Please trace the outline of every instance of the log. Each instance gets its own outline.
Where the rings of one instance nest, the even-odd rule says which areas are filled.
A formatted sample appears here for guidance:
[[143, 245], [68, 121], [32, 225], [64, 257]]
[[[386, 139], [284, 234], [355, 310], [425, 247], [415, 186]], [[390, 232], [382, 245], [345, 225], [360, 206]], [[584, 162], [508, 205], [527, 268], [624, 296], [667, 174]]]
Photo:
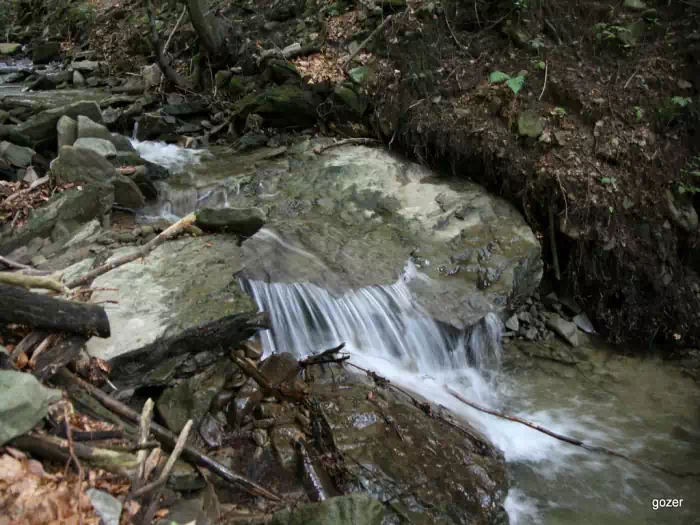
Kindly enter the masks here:
[[[115, 474], [130, 477], [134, 475], [138, 466], [135, 454], [93, 447], [80, 443], [74, 442], [73, 447], [76, 456], [93, 467], [102, 469]], [[69, 441], [60, 438], [34, 433], [36, 434], [27, 434], [16, 438], [11, 442], [14, 447], [40, 457], [66, 463], [70, 457]]]
[[68, 332], [88, 336], [96, 335], [105, 338], [110, 336], [110, 324], [104, 308], [98, 305], [75, 302], [33, 293], [20, 287], [0, 283], [0, 322], [8, 324], [12, 323], [30, 326], [34, 328]]
[[172, 378], [159, 375], [158, 370], [165, 361], [182, 357], [183, 362], [189, 356], [205, 351], [225, 353], [231, 348], [236, 348], [245, 340], [253, 336], [261, 329], [270, 328], [267, 314], [250, 312], [229, 315], [219, 320], [203, 325], [193, 327], [176, 336], [158, 340], [141, 348], [113, 358], [109, 363], [112, 370], [110, 380], [121, 390], [137, 387], [166, 385]]
[[43, 382], [51, 378], [64, 366], [77, 359], [88, 338], [82, 335], [72, 335], [64, 338], [51, 348], [41, 354], [35, 361], [35, 366], [32, 374], [38, 379]]

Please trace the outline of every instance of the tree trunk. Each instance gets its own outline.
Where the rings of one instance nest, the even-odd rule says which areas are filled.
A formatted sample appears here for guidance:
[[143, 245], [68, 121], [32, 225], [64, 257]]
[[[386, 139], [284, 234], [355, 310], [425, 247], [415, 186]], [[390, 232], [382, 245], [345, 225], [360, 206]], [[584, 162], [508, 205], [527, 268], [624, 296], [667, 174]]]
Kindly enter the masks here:
[[0, 283], [0, 322], [9, 324], [13, 323], [25, 325], [35, 328], [69, 332], [89, 336], [110, 337], [110, 325], [104, 308], [98, 305], [75, 302], [34, 293], [20, 287]]
[[225, 33], [221, 24], [215, 17], [208, 14], [205, 4], [205, 0], [186, 0], [190, 18], [197, 33], [204, 47], [210, 56], [214, 57], [229, 54], [226, 45]]

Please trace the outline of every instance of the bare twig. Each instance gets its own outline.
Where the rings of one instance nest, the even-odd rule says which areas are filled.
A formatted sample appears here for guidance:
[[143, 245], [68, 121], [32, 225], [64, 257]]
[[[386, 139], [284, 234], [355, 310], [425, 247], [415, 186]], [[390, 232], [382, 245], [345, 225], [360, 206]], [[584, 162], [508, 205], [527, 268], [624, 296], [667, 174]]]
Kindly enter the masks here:
[[549, 62], [545, 61], [545, 75], [543, 87], [539, 97], [538, 100], [541, 100], [546, 88], [548, 75], [548, 63]]
[[550, 203], [548, 207], [549, 222], [550, 238], [551, 249], [552, 253], [553, 267], [556, 281], [561, 281], [561, 276], [559, 264], [556, 244], [556, 240], [554, 218], [553, 205]]
[[61, 293], [65, 293], [69, 290], [65, 286], [53, 278], [45, 276], [34, 276], [26, 275], [15, 272], [0, 272], [0, 282], [23, 287], [29, 289], [33, 288], [46, 289]]
[[463, 403], [479, 411], [490, 415], [521, 424], [550, 436], [561, 441], [577, 446], [581, 447], [589, 451], [601, 453], [620, 458], [638, 465], [652, 468], [673, 476], [680, 477], [695, 477], [700, 476], [700, 473], [692, 472], [679, 473], [658, 465], [640, 460], [632, 458], [624, 454], [608, 448], [594, 445], [589, 445], [580, 440], [556, 433], [541, 426], [516, 416], [509, 415], [504, 413], [481, 406], [467, 399], [462, 395], [447, 385], [443, 386], [451, 395], [459, 400]]
[[[144, 405], [139, 422], [139, 435], [138, 444], [142, 445], [147, 442], [150, 431], [151, 422], [154, 406], [153, 400], [149, 398]], [[140, 450], [137, 455], [137, 460], [139, 464], [137, 477], [132, 484], [132, 492], [138, 490], [142, 484], [146, 483], [147, 479], [145, 475], [146, 469], [146, 462], [150, 453], [146, 450]]]
[[29, 193], [38, 187], [50, 181], [50, 177], [47, 175], [31, 183], [29, 187], [23, 190], [16, 192], [9, 196], [2, 202], [2, 206], [5, 207], [13, 201], [20, 197]]
[[144, 486], [132, 493], [131, 498], [134, 499], [149, 493], [165, 484], [177, 460], [185, 447], [186, 441], [193, 424], [193, 420], [189, 419], [179, 436], [173, 451], [170, 455], [166, 464], [161, 474], [157, 480]]
[[346, 145], [362, 145], [377, 144], [378, 142], [377, 140], [369, 138], [348, 138], [337, 141], [333, 143], [318, 147], [313, 149], [314, 154], [320, 154], [329, 149], [340, 147]]
[[35, 367], [38, 357], [55, 343], [59, 336], [58, 334], [51, 334], [45, 338], [39, 345], [33, 353], [31, 358], [29, 362], [30, 367], [33, 368]]
[[174, 35], [177, 31], [184, 18], [187, 13], [187, 5], [183, 5], [183, 9], [181, 14], [177, 21], [175, 26], [164, 46], [162, 52], [164, 56], [167, 52], [168, 48]]
[[[74, 445], [68, 410], [68, 405], [67, 402], [64, 406], [64, 417], [66, 428], [70, 458], [78, 470], [77, 508], [77, 511], [79, 519], [79, 524], [82, 525], [83, 521], [81, 508], [83, 472], [82, 466], [75, 453]], [[66, 466], [66, 471], [70, 463], [70, 461]]]
[[194, 223], [196, 219], [194, 212], [181, 219], [162, 232], [148, 243], [133, 253], [119, 258], [110, 263], [101, 266], [89, 272], [83, 276], [67, 283], [67, 288], [74, 288], [88, 283], [96, 277], [108, 272], [122, 265], [140, 258], [144, 257], [165, 241], [177, 235], [183, 230]]
[[365, 47], [384, 27], [393, 17], [393, 15], [388, 15], [378, 27], [373, 30], [370, 34], [359, 46], [351, 55], [347, 60], [343, 66], [341, 71], [345, 72], [353, 60]]
[[0, 256], [0, 263], [2, 263], [11, 268], [18, 269], [32, 269], [32, 267], [27, 265], [26, 265], [13, 261], [2, 256]]
[[46, 337], [47, 333], [40, 331], [33, 331], [23, 338], [17, 346], [13, 350], [11, 354], [12, 359], [16, 360], [20, 353], [25, 352], [23, 353], [27, 354], [38, 344]]
[[[251, 480], [234, 472], [190, 446], [185, 446], [182, 453], [183, 457], [210, 471], [224, 480], [239, 486], [253, 496], [261, 496], [276, 502], [282, 501], [280, 497]], [[132, 422], [139, 422], [140, 415], [136, 412], [107, 394], [64, 368], [59, 372], [65, 380], [84, 389], [94, 397], [99, 400], [101, 404], [116, 414], [127, 419]], [[170, 431], [152, 421], [151, 431], [158, 440], [172, 446], [176, 443], [177, 437]]]

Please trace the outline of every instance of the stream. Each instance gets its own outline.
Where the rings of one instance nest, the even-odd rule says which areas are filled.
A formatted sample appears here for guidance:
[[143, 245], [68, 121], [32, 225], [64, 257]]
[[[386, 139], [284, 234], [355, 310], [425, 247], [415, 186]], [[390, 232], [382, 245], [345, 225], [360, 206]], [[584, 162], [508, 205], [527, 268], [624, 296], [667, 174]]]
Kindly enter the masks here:
[[[475, 402], [532, 421], [552, 431], [678, 471], [700, 471], [700, 388], [677, 369], [657, 359], [626, 358], [594, 340], [575, 350], [587, 367], [573, 367], [548, 361], [527, 359], [513, 344], [504, 344], [502, 321], [488, 313], [469, 334], [447, 329], [414, 301], [414, 287], [431, 288], [433, 281], [420, 266], [408, 260], [401, 276], [393, 285], [359, 287], [339, 294], [312, 282], [268, 282], [252, 276], [241, 277], [240, 284], [254, 299], [261, 310], [270, 312], [274, 328], [262, 336], [265, 353], [288, 351], [300, 356], [344, 342], [353, 362], [446, 407], [482, 431], [504, 452], [512, 482], [505, 505], [512, 525], [657, 524], [690, 525], [700, 523], [700, 477], [679, 478], [564, 443], [525, 426], [478, 412], [455, 399], [443, 388], [447, 384]], [[172, 220], [204, 206], [235, 207], [243, 192], [235, 177], [242, 175], [234, 155], [219, 155], [215, 147], [211, 152], [186, 150], [170, 144], [131, 141], [143, 158], [167, 167], [174, 173], [167, 183], [160, 181], [161, 201], [139, 212], [142, 223], [164, 217]], [[245, 251], [271, 245], [279, 253], [293, 255], [298, 264], [308, 266], [310, 275], [323, 273], [326, 284], [332, 273], [312, 250], [291, 241], [270, 226], [242, 244]], [[277, 188], [260, 183], [255, 191], [259, 200], [274, 202]], [[654, 508], [656, 500], [682, 499], [678, 508]], [[4, 86], [0, 94], [25, 96], [14, 87]], [[62, 92], [65, 99], [86, 98], [84, 93]], [[371, 253], [364, 253], [363, 265], [372, 266]], [[33, 99], [44, 95], [31, 93]]]
[[[512, 525], [657, 524], [696, 524], [700, 515], [700, 479], [675, 477], [604, 455], [596, 454], [552, 438], [530, 428], [482, 413], [466, 406], [446, 392], [444, 385], [449, 385], [476, 403], [527, 419], [553, 431], [678, 471], [700, 471], [700, 412], [700, 392], [693, 381], [660, 360], [625, 358], [598, 342], [575, 350], [586, 356], [591, 373], [604, 374], [604, 388], [575, 368], [552, 362], [527, 362], [513, 345], [502, 346], [503, 325], [496, 315], [488, 314], [467, 337], [447, 331], [412, 301], [411, 282], [431, 283], [429, 279], [409, 261], [400, 279], [393, 285], [365, 287], [338, 295], [309, 282], [269, 283], [253, 279], [241, 279], [240, 284], [272, 318], [273, 329], [261, 337], [266, 354], [285, 350], [303, 358], [312, 350], [328, 348], [344, 342], [353, 362], [448, 408], [483, 432], [504, 452], [512, 482], [505, 506]], [[173, 219], [203, 206], [229, 207], [241, 188], [226, 181], [189, 189], [161, 188], [169, 198], [144, 212], [143, 221], [162, 215]], [[174, 170], [208, 173], [222, 169], [210, 153], [184, 150], [172, 145], [132, 142], [144, 157]], [[282, 251], [292, 252], [310, 265], [322, 265], [317, 255], [289, 242], [266, 227], [245, 243], [273, 243]], [[682, 499], [677, 508], [654, 508], [656, 500]]]

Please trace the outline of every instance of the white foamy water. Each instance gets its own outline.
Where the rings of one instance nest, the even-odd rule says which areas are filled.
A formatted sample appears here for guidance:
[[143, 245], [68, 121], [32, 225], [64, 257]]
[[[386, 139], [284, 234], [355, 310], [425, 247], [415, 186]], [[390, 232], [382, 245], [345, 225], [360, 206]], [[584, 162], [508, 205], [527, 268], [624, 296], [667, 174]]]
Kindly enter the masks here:
[[175, 144], [168, 144], [164, 142], [154, 141], [139, 141], [134, 138], [129, 140], [138, 153], [146, 160], [160, 165], [174, 172], [181, 170], [184, 166], [197, 164], [210, 155], [207, 150], [201, 149], [190, 149], [181, 147]]
[[[639, 424], [625, 406], [617, 406], [613, 400], [600, 401], [583, 387], [569, 388], [552, 385], [540, 378], [511, 378], [500, 371], [502, 324], [494, 314], [488, 315], [467, 334], [457, 335], [447, 332], [414, 304], [410, 290], [411, 279], [427, 279], [410, 263], [401, 278], [394, 285], [365, 288], [335, 296], [311, 283], [282, 284], [245, 281], [240, 282], [262, 310], [269, 312], [274, 327], [261, 335], [265, 353], [288, 351], [302, 357], [344, 342], [353, 362], [446, 407], [484, 433], [502, 450], [515, 480], [505, 504], [512, 525], [691, 523], [687, 514], [664, 516], [651, 512], [651, 498], [693, 490], [698, 485], [676, 485], [656, 473], [616, 459], [592, 453], [550, 437], [526, 426], [491, 416], [466, 406], [446, 391], [448, 385], [476, 403], [525, 418], [555, 432], [634, 455], [649, 448], [648, 435], [628, 431], [630, 425]], [[554, 402], [550, 398], [552, 388], [561, 388]]]

